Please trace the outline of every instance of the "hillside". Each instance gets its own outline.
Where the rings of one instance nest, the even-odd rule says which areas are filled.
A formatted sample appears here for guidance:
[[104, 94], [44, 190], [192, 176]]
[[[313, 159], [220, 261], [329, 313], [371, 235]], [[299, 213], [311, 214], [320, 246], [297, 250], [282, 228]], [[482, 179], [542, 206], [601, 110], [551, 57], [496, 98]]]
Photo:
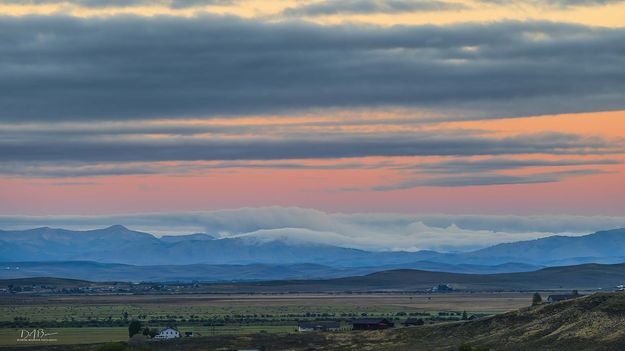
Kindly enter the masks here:
[[[405, 291], [421, 291], [429, 289], [440, 284], [450, 284], [454, 289], [476, 291], [532, 291], [555, 290], [569, 291], [574, 289], [583, 290], [610, 290], [618, 285], [625, 284], [625, 264], [611, 265], [591, 264], [572, 266], [552, 267], [530, 272], [487, 274], [474, 274], [439, 272], [405, 269], [382, 271], [365, 275], [328, 279], [303, 279], [225, 282], [207, 282], [202, 285], [202, 292], [229, 293], [277, 293], [300, 292], [336, 292]], [[225, 274], [239, 270], [239, 274], [258, 274], [258, 270], [246, 266], [225, 267]], [[324, 270], [324, 266], [300, 265], [301, 272], [312, 274], [317, 271]], [[184, 275], [179, 266], [163, 267], [166, 272], [157, 274], [165, 274], [169, 268], [171, 276]], [[117, 265], [118, 273], [122, 273], [126, 269], [135, 269], [133, 266]], [[94, 278], [103, 273], [100, 269], [94, 269]], [[53, 278], [26, 278], [34, 282], [38, 279], [48, 280]], [[264, 267], [272, 272], [281, 267]], [[86, 267], [93, 267], [100, 264], [85, 263]], [[197, 268], [200, 272], [206, 268], [199, 264]], [[8, 280], [0, 279], [0, 287]], [[191, 271], [185, 274], [198, 274], [200, 273]], [[150, 267], [158, 271], [160, 266]], [[191, 270], [192, 266], [182, 266]], [[111, 265], [103, 265], [104, 269]], [[219, 270], [219, 266], [212, 269]], [[296, 270], [290, 273], [297, 274]]]
[[540, 267], [514, 263], [492, 266], [468, 265], [455, 265], [422, 261], [409, 264], [374, 267], [345, 267], [303, 263], [289, 264], [212, 265], [206, 264], [176, 265], [163, 265], [143, 266], [85, 261], [54, 261], [52, 262], [0, 262], [0, 279], [39, 277], [50, 277], [80, 279], [95, 281], [164, 282], [172, 281], [189, 282], [257, 281], [268, 280], [307, 279], [325, 279], [364, 275], [383, 270], [402, 268], [414, 268], [432, 271], [439, 271], [473, 273], [493, 273], [527, 271], [535, 270]]
[[69, 261], [67, 262], [8, 262], [0, 263], [0, 279], [38, 277], [51, 277], [77, 279], [83, 279], [93, 281], [161, 282], [208, 282], [278, 280], [289, 279], [311, 279], [343, 277], [368, 274], [377, 270], [373, 268], [343, 268], [312, 264], [271, 265], [267, 264], [229, 265], [211, 265], [203, 264], [181, 265], [165, 265], [143, 266], [85, 261]]
[[528, 291], [541, 290], [570, 290], [574, 289], [585, 290], [610, 289], [625, 282], [625, 264], [612, 265], [590, 264], [561, 267], [551, 267], [532, 272], [492, 274], [471, 274], [436, 272], [404, 269], [398, 270], [383, 271], [361, 276], [322, 280], [300, 280], [221, 284], [211, 284], [213, 290], [223, 292], [238, 291], [253, 292], [296, 292], [383, 291], [407, 291], [428, 289], [439, 284], [449, 284], [456, 289], [490, 291], [498, 291], [502, 290], [515, 291], [524, 290]]
[[474, 345], [487, 346], [495, 350], [554, 350], [623, 350], [625, 346], [625, 330], [622, 325], [625, 318], [625, 293], [597, 293], [592, 295], [551, 305], [545, 304], [466, 323], [458, 323], [426, 328], [417, 331], [412, 329], [397, 330], [393, 332], [395, 338], [407, 342], [425, 339], [440, 340], [454, 340], [458, 343], [468, 342]]

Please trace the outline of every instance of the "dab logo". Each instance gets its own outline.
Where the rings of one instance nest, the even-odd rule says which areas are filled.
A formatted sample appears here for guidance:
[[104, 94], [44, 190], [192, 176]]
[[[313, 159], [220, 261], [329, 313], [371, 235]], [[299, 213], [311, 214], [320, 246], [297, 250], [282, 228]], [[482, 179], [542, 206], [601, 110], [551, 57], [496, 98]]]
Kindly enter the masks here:
[[19, 338], [17, 338], [17, 342], [54, 342], [59, 341], [55, 338], [50, 338], [50, 336], [58, 335], [58, 332], [50, 333], [47, 332], [43, 329], [33, 329], [31, 330], [21, 329]]

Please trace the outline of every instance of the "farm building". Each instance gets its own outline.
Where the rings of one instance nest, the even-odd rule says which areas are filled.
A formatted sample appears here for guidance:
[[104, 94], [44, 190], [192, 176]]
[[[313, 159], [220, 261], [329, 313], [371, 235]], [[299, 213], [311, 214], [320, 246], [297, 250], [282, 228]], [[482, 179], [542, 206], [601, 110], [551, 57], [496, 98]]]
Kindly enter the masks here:
[[424, 323], [423, 319], [417, 318], [409, 318], [404, 321], [404, 326], [419, 326], [424, 325]]
[[340, 322], [329, 321], [325, 322], [313, 321], [315, 322], [302, 322], [298, 323], [298, 332], [321, 331], [338, 331], [340, 328]]
[[450, 292], [454, 291], [453, 287], [452, 287], [448, 284], [440, 284], [436, 286], [435, 286], [430, 289], [433, 292]]
[[167, 327], [163, 329], [155, 336], [154, 335], [154, 339], [170, 339], [179, 338], [180, 336], [180, 332], [174, 328], [170, 327]]
[[560, 295], [549, 295], [547, 299], [547, 302], [552, 303], [573, 299], [582, 296], [578, 294], [562, 294]]
[[384, 318], [368, 318], [366, 319], [352, 320], [352, 330], [379, 330], [386, 329], [394, 327], [394, 323]]

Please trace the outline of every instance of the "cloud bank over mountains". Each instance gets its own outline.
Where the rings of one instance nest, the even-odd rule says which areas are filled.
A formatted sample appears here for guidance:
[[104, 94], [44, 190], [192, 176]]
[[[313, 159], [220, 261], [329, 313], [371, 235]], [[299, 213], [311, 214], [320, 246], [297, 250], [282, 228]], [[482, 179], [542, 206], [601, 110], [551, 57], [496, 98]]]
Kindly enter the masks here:
[[251, 242], [285, 241], [289, 243], [315, 243], [370, 250], [404, 250], [413, 251], [426, 249], [442, 251], [465, 251], [501, 243], [545, 237], [557, 234], [566, 235], [583, 235], [603, 229], [625, 227], [625, 217], [553, 215], [537, 216], [453, 215], [420, 215], [375, 213], [351, 214], [329, 213], [317, 210], [300, 208], [268, 207], [200, 212], [161, 213], [103, 216], [0, 216], [0, 229], [23, 229], [41, 226], [63, 227], [69, 229], [92, 229], [120, 223], [132, 229], [163, 235], [203, 232], [221, 238], [242, 238]]

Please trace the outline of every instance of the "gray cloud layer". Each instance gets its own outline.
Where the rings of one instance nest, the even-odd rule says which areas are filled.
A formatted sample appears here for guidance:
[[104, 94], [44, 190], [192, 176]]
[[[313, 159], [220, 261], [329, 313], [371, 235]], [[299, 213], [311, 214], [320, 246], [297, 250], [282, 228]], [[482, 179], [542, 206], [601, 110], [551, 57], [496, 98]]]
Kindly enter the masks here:
[[442, 109], [461, 108], [485, 116], [538, 114], [624, 108], [625, 97], [625, 30], [591, 28], [569, 24], [504, 22], [492, 24], [472, 24], [445, 26], [400, 26], [388, 28], [355, 25], [325, 26], [293, 22], [274, 24], [228, 17], [202, 16], [192, 18], [160, 17], [152, 18], [121, 16], [83, 19], [59, 16], [0, 17], [0, 121], [103, 119], [107, 120], [276, 113], [291, 113], [309, 109], [338, 108], [368, 108], [393, 106]]
[[[459, 3], [429, 0], [322, 0], [317, 2], [309, 3], [284, 10], [285, 15], [298, 15], [312, 16], [338, 14], [400, 13], [405, 12], [451, 10], [467, 8]], [[231, 5], [244, 0], [0, 0], [0, 4], [23, 5], [64, 4], [70, 4], [88, 8], [128, 7], [135, 6], [167, 6], [171, 8], [186, 8], [210, 5]], [[599, 6], [622, 2], [624, 0], [521, 0], [515, 2], [538, 6], [554, 6], [564, 8], [575, 6]], [[509, 1], [499, 0], [479, 0], [484, 3], [509, 4]]]
[[257, 240], [281, 240], [315, 242], [351, 247], [381, 250], [397, 249], [414, 250], [418, 249], [461, 250], [472, 249], [498, 243], [529, 239], [557, 234], [585, 234], [600, 230], [625, 226], [625, 217], [555, 215], [551, 216], [492, 216], [470, 215], [418, 215], [373, 213], [359, 214], [332, 214], [312, 209], [270, 207], [200, 212], [137, 214], [111, 216], [0, 216], [0, 229], [21, 229], [41, 225], [80, 229], [88, 229], [121, 223], [134, 229], [163, 234], [179, 234], [197, 232], [204, 232], [222, 237], [242, 236]]
[[[0, 174], [8, 176], [47, 178], [88, 177], [94, 177], [115, 175], [160, 174], [172, 174], [199, 173], [227, 169], [305, 169], [318, 170], [377, 169], [412, 170], [426, 175], [433, 174], [447, 175], [470, 174], [485, 174], [505, 170], [513, 170], [521, 168], [544, 167], [558, 167], [608, 165], [621, 164], [616, 160], [590, 160], [586, 161], [564, 160], [521, 160], [501, 158], [492, 158], [478, 161], [469, 161], [458, 159], [433, 163], [423, 163], [417, 164], [388, 161], [363, 163], [359, 162], [320, 163], [310, 164], [292, 161], [269, 162], [237, 161], [212, 162], [208, 163], [188, 162], [177, 162], [173, 164], [151, 163], [124, 163], [94, 164], [71, 162], [10, 162], [0, 163]], [[560, 179], [565, 177], [580, 174], [552, 174], [551, 178], [541, 177], [549, 181], [553, 181], [554, 177]], [[63, 182], [54, 184], [63, 185], [84, 185], [84, 182]]]
[[600, 174], [606, 173], [606, 171], [594, 169], [575, 169], [573, 170], [562, 171], [547, 173], [542, 173], [523, 175], [511, 175], [492, 173], [494, 174], [471, 174], [459, 176], [454, 176], [419, 179], [412, 179], [395, 184], [375, 186], [371, 190], [383, 191], [407, 189], [424, 186], [437, 187], [457, 187], [474, 186], [497, 185], [524, 184], [549, 183], [558, 182], [567, 177]]
[[272, 139], [268, 138], [244, 138], [232, 140], [215, 138], [201, 139], [187, 139], [93, 140], [60, 140], [53, 142], [32, 140], [27, 143], [20, 141], [0, 141], [0, 162], [57, 161], [108, 162], [126, 162], [214, 160], [271, 160], [294, 159], [319, 159], [376, 156], [444, 156], [501, 155], [538, 153], [559, 154], [600, 154], [614, 152], [623, 152], [623, 145], [598, 138], [586, 138], [575, 135], [551, 133], [523, 135], [505, 138], [465, 137], [461, 134], [438, 137], [426, 133], [394, 134], [385, 135], [378, 133], [375, 135], [363, 134], [313, 135], [308, 137]]
[[166, 6], [174, 9], [179, 8], [185, 8], [210, 5], [230, 5], [236, 2], [236, 0], [0, 0], [0, 4], [29, 5], [62, 4], [66, 3], [83, 7], [92, 8], [128, 7], [135, 6]]
[[[537, 6], [543, 6], [563, 8], [563, 9], [571, 7], [582, 6], [599, 6], [620, 3], [624, 0], [518, 0], [513, 2], [516, 4], [525, 4]], [[497, 4], [506, 5], [513, 3], [506, 0], [480, 0], [481, 2], [486, 3], [493, 3]]]
[[463, 5], [458, 3], [454, 3], [432, 0], [325, 0], [304, 5], [285, 9], [282, 14], [289, 16], [317, 16], [343, 14], [364, 14], [387, 13], [420, 12], [450, 10], [457, 10], [467, 8]]
[[611, 165], [620, 164], [621, 162], [617, 160], [602, 159], [596, 160], [552, 160], [522, 159], [491, 158], [489, 159], [476, 160], [456, 159], [447, 161], [431, 163], [423, 163], [415, 166], [420, 172], [437, 174], [438, 173], [475, 173], [504, 170], [534, 167], [561, 167], [572, 166], [595, 165]]

